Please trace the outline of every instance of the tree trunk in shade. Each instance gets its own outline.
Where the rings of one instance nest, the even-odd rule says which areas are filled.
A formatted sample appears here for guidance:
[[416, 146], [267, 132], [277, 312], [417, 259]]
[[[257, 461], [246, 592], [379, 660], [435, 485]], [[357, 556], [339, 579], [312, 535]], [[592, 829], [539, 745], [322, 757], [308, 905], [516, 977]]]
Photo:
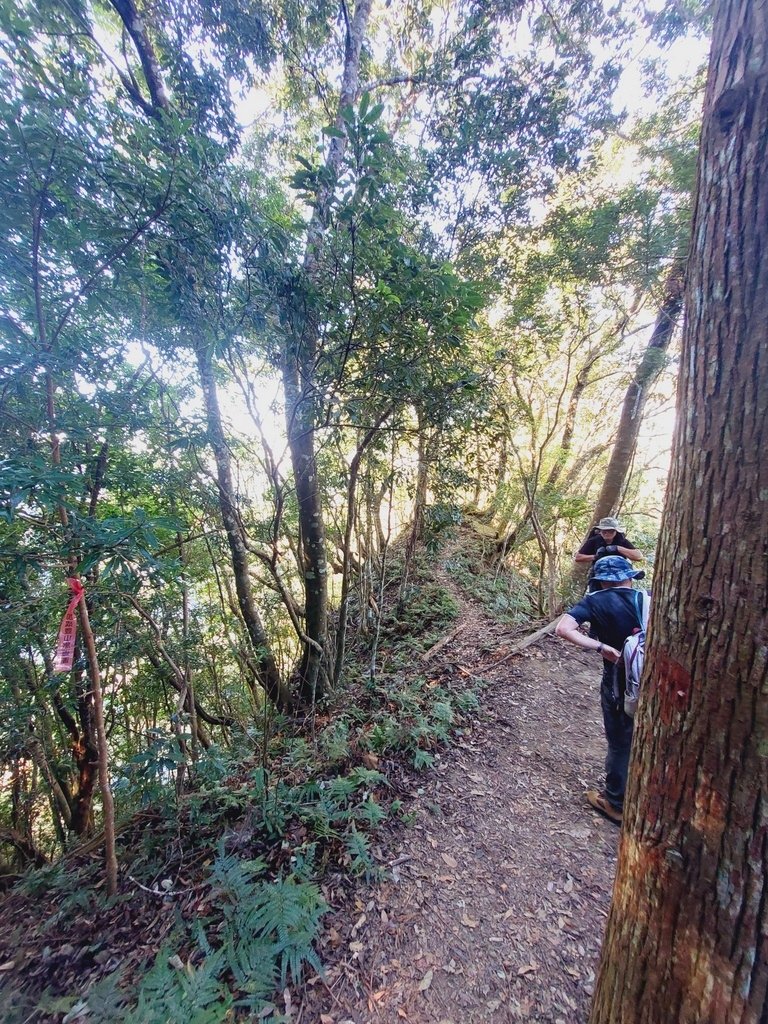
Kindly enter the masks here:
[[676, 430], [646, 658], [614, 892], [590, 1024], [764, 1024], [768, 1019], [768, 512], [768, 200], [768, 0], [722, 0], [715, 8], [712, 54], [706, 95], [688, 281]]
[[210, 345], [201, 340], [196, 347], [196, 355], [205, 404], [209, 440], [213, 450], [217, 471], [219, 506], [229, 546], [239, 609], [251, 642], [259, 682], [272, 702], [282, 710], [290, 707], [290, 694], [282, 680], [270, 647], [268, 638], [256, 606], [250, 581], [248, 553], [236, 503], [230, 453], [222, 425]]

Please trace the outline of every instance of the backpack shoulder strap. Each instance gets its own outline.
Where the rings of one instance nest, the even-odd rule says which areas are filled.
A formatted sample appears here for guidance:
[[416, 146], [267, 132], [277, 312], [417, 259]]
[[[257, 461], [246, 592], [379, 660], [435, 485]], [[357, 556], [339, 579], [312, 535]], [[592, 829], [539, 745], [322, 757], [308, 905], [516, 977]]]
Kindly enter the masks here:
[[641, 628], [644, 632], [647, 628], [650, 606], [650, 593], [646, 590], [636, 591], [635, 596], [636, 605]]

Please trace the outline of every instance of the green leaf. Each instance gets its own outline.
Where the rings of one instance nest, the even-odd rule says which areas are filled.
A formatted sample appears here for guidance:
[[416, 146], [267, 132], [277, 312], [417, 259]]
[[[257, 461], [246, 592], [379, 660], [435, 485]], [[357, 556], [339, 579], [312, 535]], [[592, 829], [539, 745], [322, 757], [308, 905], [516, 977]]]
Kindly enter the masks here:
[[[361, 118], [366, 125], [370, 125], [373, 124], [381, 118], [384, 110], [384, 105], [378, 102], [370, 111], [366, 116], [362, 117], [362, 109], [361, 112]], [[384, 141], [388, 138], [385, 134], [377, 138], [377, 141]]]

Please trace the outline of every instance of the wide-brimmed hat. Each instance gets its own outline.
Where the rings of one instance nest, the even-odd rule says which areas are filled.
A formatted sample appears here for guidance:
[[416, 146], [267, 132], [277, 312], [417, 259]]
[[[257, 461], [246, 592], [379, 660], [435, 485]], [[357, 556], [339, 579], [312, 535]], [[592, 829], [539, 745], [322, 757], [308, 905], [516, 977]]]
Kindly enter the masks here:
[[643, 578], [645, 574], [643, 570], [634, 570], [630, 561], [621, 556], [611, 555], [599, 559], [595, 564], [593, 579], [600, 581], [615, 582]]
[[598, 522], [597, 528], [599, 531], [606, 530], [614, 530], [618, 532], [622, 529], [617, 518], [611, 517], [604, 517]]

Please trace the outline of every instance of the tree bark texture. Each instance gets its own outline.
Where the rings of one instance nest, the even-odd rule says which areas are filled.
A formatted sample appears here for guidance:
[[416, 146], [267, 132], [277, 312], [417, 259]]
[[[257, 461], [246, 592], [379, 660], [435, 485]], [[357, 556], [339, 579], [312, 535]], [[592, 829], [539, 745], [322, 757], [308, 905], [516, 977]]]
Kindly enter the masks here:
[[665, 286], [665, 292], [650, 340], [624, 398], [617, 433], [590, 528], [596, 525], [600, 519], [617, 511], [635, 453], [648, 393], [663, 367], [663, 357], [668, 348], [683, 302], [684, 280], [684, 263], [674, 263], [668, 275]]
[[643, 690], [638, 715], [617, 875], [590, 1024], [764, 1024], [768, 1019], [768, 486], [768, 207], [768, 0], [723, 0], [716, 6], [713, 43], [703, 122], [671, 476], [663, 521], [657, 588], [652, 608]]
[[72, 745], [72, 753], [77, 767], [78, 775], [77, 788], [73, 798], [69, 826], [70, 830], [76, 835], [85, 835], [92, 826], [92, 817], [93, 799], [97, 777], [98, 752], [96, 731], [92, 713], [89, 709], [88, 732], [83, 734], [89, 738], [75, 740]]
[[249, 558], [238, 511], [236, 506], [230, 453], [223, 430], [210, 346], [201, 341], [196, 347], [196, 354], [205, 403], [209, 438], [216, 462], [220, 512], [228, 541], [239, 609], [253, 648], [259, 681], [270, 700], [278, 707], [284, 709], [290, 705], [289, 695], [282, 681], [254, 600], [249, 573]]

